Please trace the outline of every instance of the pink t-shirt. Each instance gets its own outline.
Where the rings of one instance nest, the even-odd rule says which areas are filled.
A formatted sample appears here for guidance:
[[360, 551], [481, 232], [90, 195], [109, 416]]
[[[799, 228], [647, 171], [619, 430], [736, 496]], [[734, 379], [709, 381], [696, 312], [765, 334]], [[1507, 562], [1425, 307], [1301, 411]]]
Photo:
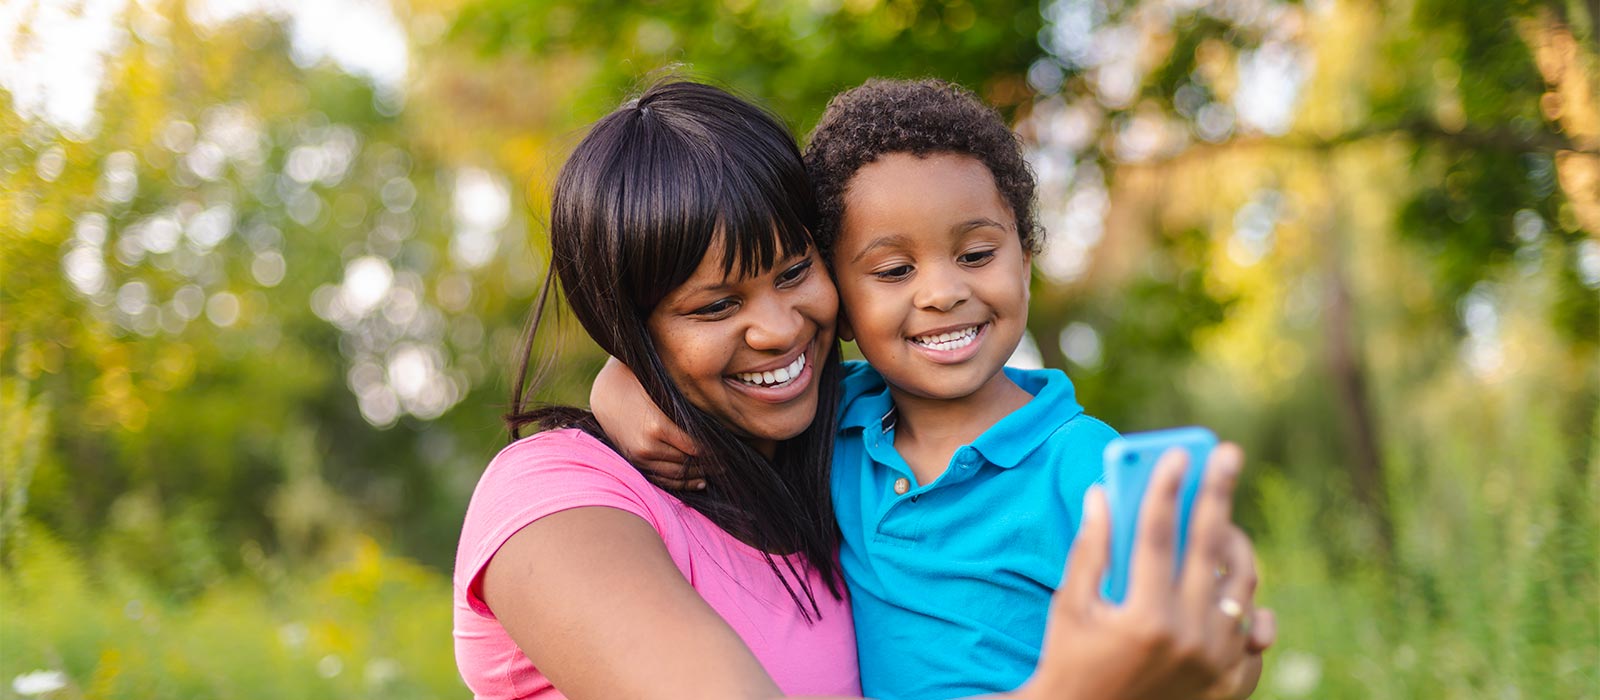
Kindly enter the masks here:
[[478, 698], [563, 698], [520, 650], [481, 598], [481, 578], [490, 559], [513, 534], [541, 517], [572, 508], [598, 506], [617, 508], [643, 518], [659, 535], [686, 579], [740, 636], [784, 693], [859, 695], [859, 677], [852, 618], [847, 602], [834, 600], [819, 577], [810, 572], [810, 583], [822, 615], [818, 622], [808, 624], [758, 551], [729, 535], [699, 513], [649, 482], [626, 461], [592, 436], [576, 429], [539, 433], [508, 446], [487, 466], [469, 505], [458, 550], [454, 578], [454, 633], [457, 664], [465, 681]]

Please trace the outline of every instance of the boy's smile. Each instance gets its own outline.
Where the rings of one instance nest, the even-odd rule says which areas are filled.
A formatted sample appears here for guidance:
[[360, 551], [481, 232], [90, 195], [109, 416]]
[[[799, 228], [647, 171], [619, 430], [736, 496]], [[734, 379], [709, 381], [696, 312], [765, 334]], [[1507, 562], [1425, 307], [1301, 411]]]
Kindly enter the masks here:
[[1016, 231], [1015, 218], [985, 164], [969, 156], [941, 152], [921, 157], [906, 153], [890, 153], [857, 170], [847, 186], [839, 235], [833, 253], [845, 322], [840, 330], [852, 333], [862, 353], [897, 392], [912, 397], [951, 401], [989, 392], [1010, 383], [1000, 371], [1022, 337], [1027, 314], [1029, 261]]

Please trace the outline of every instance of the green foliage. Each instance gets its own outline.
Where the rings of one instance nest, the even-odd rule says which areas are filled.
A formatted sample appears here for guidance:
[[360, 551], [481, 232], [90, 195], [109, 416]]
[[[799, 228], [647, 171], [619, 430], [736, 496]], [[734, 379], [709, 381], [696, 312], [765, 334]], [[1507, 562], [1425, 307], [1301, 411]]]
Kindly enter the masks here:
[[687, 2], [679, 0], [652, 3], [479, 0], [466, 5], [453, 24], [452, 39], [476, 46], [483, 52], [569, 62], [582, 72], [584, 87], [576, 93], [578, 122], [587, 122], [612, 109], [630, 91], [675, 65], [689, 74], [740, 89], [770, 105], [804, 131], [809, 130], [831, 95], [873, 76], [911, 77], [936, 76], [975, 88], [1009, 112], [1028, 96], [1022, 75], [1036, 56], [1035, 36], [1041, 25], [1037, 2], [1013, 0], [994, 2], [903, 0], [852, 0], [840, 2]]
[[382, 554], [371, 541], [352, 541], [321, 574], [288, 576], [257, 551], [249, 558], [253, 568], [216, 580], [189, 596], [176, 596], [145, 569], [85, 560], [41, 529], [33, 528], [27, 543], [15, 552], [15, 565], [0, 573], [0, 614], [8, 621], [0, 631], [0, 675], [8, 680], [35, 670], [63, 671], [70, 683], [50, 698], [147, 698], [232, 697], [236, 698], [349, 697], [433, 698], [466, 694], [451, 659], [449, 586], [444, 576], [410, 562]]

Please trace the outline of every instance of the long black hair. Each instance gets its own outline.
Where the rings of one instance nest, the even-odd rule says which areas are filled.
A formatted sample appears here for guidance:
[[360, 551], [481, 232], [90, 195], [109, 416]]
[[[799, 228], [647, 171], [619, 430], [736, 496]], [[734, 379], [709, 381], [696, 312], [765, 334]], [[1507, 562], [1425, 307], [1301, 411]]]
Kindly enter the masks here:
[[507, 422], [514, 440], [531, 423], [543, 430], [575, 426], [607, 441], [592, 414], [572, 407], [532, 407], [526, 369], [543, 310], [555, 280], [579, 322], [601, 348], [631, 368], [654, 403], [702, 448], [694, 466], [716, 477], [707, 491], [675, 494], [731, 534], [760, 550], [807, 620], [821, 613], [806, 578], [785, 558], [783, 572], [772, 555], [798, 553], [819, 574], [836, 600], [842, 595], [835, 553], [840, 539], [833, 517], [828, 480], [840, 372], [838, 341], [833, 341], [816, 377], [819, 388], [817, 417], [802, 434], [780, 443], [772, 460], [765, 458], [710, 415], [690, 403], [670, 379], [646, 326], [650, 313], [667, 294], [687, 280], [713, 246], [721, 245], [725, 274], [756, 274], [809, 249], [818, 211], [794, 138], [775, 116], [718, 88], [691, 82], [659, 83], [596, 123], [564, 164], [555, 184], [550, 222], [552, 269], [533, 311]]

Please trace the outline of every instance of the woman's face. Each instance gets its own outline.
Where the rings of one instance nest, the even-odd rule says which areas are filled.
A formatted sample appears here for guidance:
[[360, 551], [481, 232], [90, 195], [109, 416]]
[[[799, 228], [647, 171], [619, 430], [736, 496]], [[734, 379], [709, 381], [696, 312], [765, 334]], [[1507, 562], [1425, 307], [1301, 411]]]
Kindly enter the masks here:
[[824, 360], [833, 343], [838, 302], [836, 290], [814, 248], [802, 255], [781, 259], [770, 269], [752, 275], [723, 277], [722, 245], [714, 244], [687, 281], [669, 293], [652, 311], [646, 322], [670, 378], [691, 403], [703, 410], [771, 458], [777, 442], [803, 433], [816, 416], [819, 376], [813, 367]]

